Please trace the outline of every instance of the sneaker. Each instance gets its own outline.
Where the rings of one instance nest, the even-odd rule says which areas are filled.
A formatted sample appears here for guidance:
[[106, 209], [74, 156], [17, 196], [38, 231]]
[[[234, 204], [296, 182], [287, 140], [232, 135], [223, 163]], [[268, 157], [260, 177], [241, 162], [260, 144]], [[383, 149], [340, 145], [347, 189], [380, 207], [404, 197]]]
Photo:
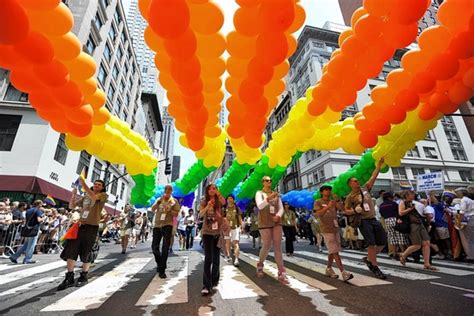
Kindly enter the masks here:
[[23, 264], [35, 264], [38, 262], [34, 260], [30, 260], [32, 261], [24, 261]]
[[75, 287], [80, 287], [88, 283], [88, 277], [87, 279], [88, 272], [83, 272], [85, 271], [81, 272], [80, 271], [80, 276], [77, 280], [75, 285], [77, 286]]
[[218, 283], [213, 283], [212, 288], [212, 289], [216, 289], [218, 287]]
[[354, 277], [353, 274], [350, 273], [344, 270], [341, 274], [342, 274], [343, 281], [347, 281], [353, 278]]
[[329, 278], [337, 279], [339, 277], [334, 271], [331, 267], [327, 267], [325, 271], [325, 275], [331, 277]]
[[264, 276], [263, 267], [264, 267], [263, 263], [257, 263], [256, 274], [257, 272], [257, 277], [262, 277]]
[[123, 249], [121, 253], [124, 254], [127, 252], [124, 250]]
[[160, 272], [162, 273], [159, 273], [159, 277], [162, 279], [168, 278], [167, 277], [167, 276], [164, 272]]
[[239, 262], [238, 258], [235, 258], [234, 262], [234, 266], [237, 267], [239, 267]]
[[201, 291], [202, 296], [207, 296], [209, 294], [209, 290], [207, 288], [203, 288]]
[[17, 259], [12, 258], [14, 257], [9, 257], [10, 261], [15, 264], [18, 264]]
[[288, 283], [289, 285], [289, 281], [288, 278], [286, 274], [286, 272], [279, 272], [278, 274], [278, 278], [279, 282], [280, 282], [287, 285]]
[[366, 256], [362, 258], [362, 261], [366, 264], [369, 269], [369, 270], [373, 272], [374, 267], [372, 263], [370, 262]]
[[374, 266], [372, 270], [372, 271], [375, 275], [377, 279], [378, 278], [384, 280], [386, 279], [386, 275], [377, 267], [379, 266]]
[[65, 289], [74, 285], [75, 284], [74, 279], [74, 272], [67, 272], [65, 278], [62, 283], [58, 286], [57, 291], [61, 291]]
[[322, 253], [323, 251], [323, 249], [321, 248], [319, 248], [319, 253]]
[[232, 261], [233, 260], [229, 257], [225, 257], [225, 259], [224, 260], [228, 263], [230, 264]]

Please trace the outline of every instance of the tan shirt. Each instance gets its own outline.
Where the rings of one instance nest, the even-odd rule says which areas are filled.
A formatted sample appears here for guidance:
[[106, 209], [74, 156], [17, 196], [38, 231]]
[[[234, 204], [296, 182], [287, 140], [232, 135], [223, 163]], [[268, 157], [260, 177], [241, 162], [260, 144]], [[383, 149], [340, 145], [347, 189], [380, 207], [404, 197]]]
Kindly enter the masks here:
[[240, 210], [239, 208], [235, 206], [231, 207], [229, 205], [226, 210], [226, 217], [228, 224], [230, 227], [230, 229], [235, 229], [242, 226], [242, 222]]
[[80, 213], [80, 217], [79, 222], [85, 224], [91, 225], [98, 226], [102, 216], [102, 211], [106, 201], [107, 201], [108, 196], [105, 192], [101, 192], [103, 193], [96, 194], [97, 199], [94, 202], [87, 194], [79, 200], [76, 204], [81, 207]]
[[215, 236], [220, 234], [220, 230], [222, 227], [222, 222], [221, 211], [219, 207], [217, 207], [207, 210], [203, 217], [202, 235], [213, 235]]
[[177, 200], [171, 197], [166, 201], [163, 197], [160, 197], [156, 203], [158, 209], [155, 211], [154, 227], [160, 228], [166, 226], [173, 226], [173, 217], [178, 215], [181, 207]]
[[[335, 206], [333, 206], [326, 211], [324, 215], [321, 216], [315, 215], [319, 218], [321, 231], [323, 233], [337, 233], [339, 230], [339, 228], [337, 220], [337, 210]], [[328, 206], [328, 202], [321, 200], [323, 199], [318, 199], [315, 203], [315, 212], [319, 211]]]
[[281, 199], [279, 197], [270, 201], [267, 201], [267, 196], [268, 196], [265, 192], [261, 191], [257, 191], [255, 198], [256, 204], [259, 210], [258, 217], [258, 225], [259, 229], [270, 228], [274, 227], [276, 225], [281, 225], [281, 218], [279, 223], [275, 223], [272, 218], [276, 215], [282, 217], [284, 209]]
[[[373, 201], [369, 191], [366, 187], [361, 187], [361, 191], [357, 192], [352, 192], [346, 197], [345, 204], [345, 209], [352, 208], [354, 211], [357, 206], [362, 207], [362, 219], [368, 219], [375, 218], [375, 209]], [[362, 202], [362, 193], [365, 199]]]
[[296, 215], [294, 211], [290, 210], [286, 211], [284, 211], [281, 220], [282, 218], [282, 222], [283, 226], [294, 227], [296, 224]]

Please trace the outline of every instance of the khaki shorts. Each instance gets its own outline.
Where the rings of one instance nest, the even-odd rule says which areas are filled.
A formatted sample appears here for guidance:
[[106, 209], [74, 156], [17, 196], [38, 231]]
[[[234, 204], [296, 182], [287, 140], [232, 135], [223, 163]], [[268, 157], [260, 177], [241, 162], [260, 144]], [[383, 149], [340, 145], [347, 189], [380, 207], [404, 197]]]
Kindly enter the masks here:
[[421, 245], [423, 240], [424, 241], [429, 241], [430, 237], [424, 225], [423, 224], [419, 224], [411, 223], [410, 226], [410, 232], [409, 237], [412, 245]]
[[341, 242], [340, 235], [337, 231], [337, 233], [322, 233], [324, 240], [328, 250], [328, 254], [332, 254], [337, 253], [341, 251]]
[[447, 227], [436, 227], [436, 239], [440, 240], [449, 239], [450, 237], [449, 231]]

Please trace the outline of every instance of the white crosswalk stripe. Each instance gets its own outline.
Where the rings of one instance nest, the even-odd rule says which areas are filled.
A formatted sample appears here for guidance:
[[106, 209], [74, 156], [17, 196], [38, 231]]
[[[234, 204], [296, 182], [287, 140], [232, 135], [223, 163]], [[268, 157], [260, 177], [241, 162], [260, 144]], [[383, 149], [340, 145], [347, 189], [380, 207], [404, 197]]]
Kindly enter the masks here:
[[18, 265], [14, 264], [0, 264], [0, 272], [15, 268], [16, 267], [18, 267]]
[[125, 261], [107, 273], [66, 296], [54, 303], [40, 310], [43, 312], [67, 311], [78, 310], [85, 310], [97, 308], [106, 300], [117, 291], [129, 282], [132, 277], [147, 265], [151, 258], [134, 258]]
[[[419, 273], [407, 270], [408, 269], [395, 269], [389, 268], [385, 266], [379, 266], [382, 268], [382, 272], [388, 275], [410, 280], [422, 280], [435, 279], [440, 277], [427, 274]], [[347, 266], [367, 270], [365, 264], [360, 261], [354, 261], [350, 259], [344, 257], [345, 253], [339, 253], [342, 257], [343, 266]], [[301, 251], [297, 253], [305, 256], [322, 260], [327, 260], [327, 255], [305, 251]]]
[[231, 299], [237, 299], [242, 298], [264, 296], [268, 296], [268, 294], [260, 288], [252, 281], [235, 267], [231, 265], [225, 265], [221, 267], [220, 279], [218, 287], [218, 290], [222, 298], [226, 300]]
[[0, 285], [6, 284], [12, 282], [20, 280], [42, 273], [56, 269], [61, 267], [64, 268], [65, 262], [61, 260], [56, 261], [42, 265], [36, 266], [22, 270], [15, 271], [1, 276], [0, 281]]

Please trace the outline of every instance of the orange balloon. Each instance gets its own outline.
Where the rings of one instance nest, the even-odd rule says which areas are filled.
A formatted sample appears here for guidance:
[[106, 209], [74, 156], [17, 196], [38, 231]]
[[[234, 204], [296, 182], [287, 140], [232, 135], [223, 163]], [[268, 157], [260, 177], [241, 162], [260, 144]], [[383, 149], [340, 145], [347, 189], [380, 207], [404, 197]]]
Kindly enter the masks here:
[[466, 86], [461, 82], [456, 82], [448, 91], [448, 95], [450, 100], [457, 105], [459, 105], [467, 101], [473, 94], [473, 92], [471, 88]]
[[170, 105], [173, 104], [180, 105], [183, 101], [181, 93], [178, 91], [167, 91], [167, 98], [170, 103]]
[[[227, 127], [227, 133], [231, 139], [238, 139], [244, 136], [245, 131], [244, 129], [245, 127], [243, 123], [242, 125], [242, 121], [239, 121], [228, 125], [230, 126]], [[231, 117], [229, 113], [229, 123], [230, 121], [230, 117]]]
[[199, 61], [201, 65], [201, 71], [202, 77], [219, 77], [225, 73], [226, 69], [226, 65], [225, 61], [223, 57], [219, 57], [215, 58], [200, 58]]
[[172, 76], [167, 73], [163, 72], [160, 72], [158, 76], [158, 79], [160, 83], [165, 89], [170, 90], [177, 90], [178, 88], [175, 82], [172, 77]]
[[215, 3], [211, 2], [206, 2], [201, 4], [195, 4], [191, 3], [189, 4], [190, 16], [190, 26], [192, 30], [198, 33], [210, 35], [218, 32], [221, 28], [223, 24], [224, 20], [224, 16], [221, 10]]
[[397, 95], [398, 91], [392, 88], [393, 87], [389, 87], [385, 84], [382, 84], [372, 89], [371, 94], [371, 98], [375, 103], [388, 105], [393, 103]]
[[409, 86], [411, 79], [410, 74], [405, 70], [401, 68], [397, 68], [399, 69], [392, 70], [388, 75], [386, 79], [386, 81], [389, 87], [393, 88], [395, 90], [401, 90], [405, 89]]
[[206, 104], [220, 104], [222, 101], [224, 97], [224, 93], [223, 92], [219, 90], [212, 94], [204, 94], [204, 99]]
[[27, 37], [30, 30], [29, 22], [26, 13], [22, 7], [16, 1], [12, 0], [4, 0], [1, 4], [2, 8], [0, 11], [0, 31], [0, 44], [5, 45], [12, 45], [23, 40]]
[[285, 77], [288, 73], [289, 67], [289, 62], [285, 60], [284, 62], [274, 67], [274, 71], [273, 78], [277, 79], [281, 79]]
[[[289, 49], [288, 42], [284, 33], [271, 32], [273, 33], [265, 33], [261, 34], [257, 37], [256, 46], [256, 53], [258, 57], [266, 63], [272, 66], [275, 66], [281, 63], [286, 59]], [[271, 47], [271, 49], [268, 48]]]
[[34, 0], [18, 0], [19, 3], [23, 6], [29, 8], [27, 9], [42, 10], [51, 10], [55, 8], [60, 4], [61, 0], [44, 0], [40, 1]]
[[246, 133], [244, 136], [245, 143], [251, 148], [256, 148], [254, 149], [260, 148], [263, 144], [262, 136], [261, 133]]
[[176, 129], [182, 133], [185, 133], [187, 128], [188, 124], [187, 120], [185, 118], [181, 119], [180, 117], [180, 120], [176, 120], [175, 123], [175, 125]]
[[81, 124], [90, 124], [94, 115], [94, 111], [92, 107], [87, 104], [80, 107], [72, 109], [68, 109], [64, 111], [66, 118], [70, 121], [74, 123]]
[[264, 63], [263, 61], [256, 58], [254, 58], [249, 62], [248, 67], [248, 78], [254, 80], [258, 83], [264, 85], [268, 83], [272, 80], [273, 74], [273, 67], [270, 66]]
[[145, 20], [148, 20], [148, 14], [152, 0], [139, 0], [138, 3], [138, 7], [141, 14]]
[[38, 79], [43, 81], [47, 85], [51, 87], [58, 87], [64, 85], [70, 78], [68, 70], [62, 63], [55, 59], [53, 59], [50, 63], [34, 66], [33, 69], [34, 73]]
[[447, 27], [453, 33], [460, 30], [465, 30], [469, 24], [472, 17], [472, 13], [474, 9], [474, 7], [471, 1], [446, 1], [442, 3], [437, 12], [437, 18], [441, 24]]
[[422, 18], [425, 12], [429, 6], [431, 2], [430, 0], [410, 1], [412, 0], [393, 0], [390, 15], [390, 19], [394, 20], [395, 22], [400, 24], [407, 25], [415, 23]]
[[385, 135], [389, 133], [391, 129], [391, 126], [389, 122], [383, 119], [377, 119], [373, 121], [372, 120], [371, 125], [372, 129], [375, 133], [376, 134], [380, 136], [381, 135]]
[[421, 50], [425, 51], [431, 54], [435, 53], [439, 53], [447, 48], [449, 44], [448, 38], [450, 38], [450, 33], [448, 29], [444, 26], [440, 25], [434, 25], [422, 31], [418, 39], [418, 44]]
[[23, 40], [15, 44], [13, 47], [15, 51], [29, 62], [36, 64], [44, 64], [50, 62], [54, 56], [54, 52], [52, 47], [48, 40], [41, 34], [37, 32], [30, 32], [27, 37]]
[[170, 73], [171, 71], [171, 60], [167, 54], [166, 51], [160, 51], [158, 52], [157, 52], [154, 58], [155, 63], [156, 67], [160, 72]]
[[176, 103], [170, 102], [170, 103], [167, 109], [168, 113], [177, 120], [179, 119], [180, 120], [186, 117], [186, 112], [184, 107]]
[[354, 125], [356, 129], [362, 132], [365, 132], [372, 131], [372, 121], [367, 119], [364, 115], [362, 115], [357, 118], [354, 119]]
[[301, 27], [304, 23], [306, 18], [306, 14], [304, 9], [301, 5], [297, 4], [296, 3], [294, 8], [295, 10], [295, 17], [291, 25], [287, 31], [289, 33], [294, 33], [301, 28]]
[[238, 91], [241, 81], [236, 78], [232, 77], [228, 77], [225, 82], [225, 87], [228, 92], [233, 95], [235, 95], [239, 92]]
[[144, 39], [146, 43], [150, 49], [156, 52], [159, 52], [165, 49], [164, 39], [160, 37], [152, 30], [150, 26], [147, 26], [144, 31]]
[[52, 89], [53, 96], [58, 103], [65, 108], [77, 108], [81, 106], [84, 99], [83, 96], [78, 87], [74, 82], [69, 81], [65, 85]]
[[49, 39], [54, 50], [55, 57], [59, 60], [64, 61], [71, 60], [75, 58], [80, 54], [81, 50], [81, 44], [77, 37], [71, 32], [64, 35], [56, 37], [55, 36], [49, 37]]
[[24, 66], [22, 60], [18, 55], [18, 54], [15, 50], [14, 51], [12, 46], [8, 45], [0, 45], [0, 67], [6, 69], [20, 68], [24, 68]]
[[436, 84], [436, 81], [435, 77], [429, 72], [425, 71], [417, 74], [413, 76], [413, 78], [411, 82], [410, 88], [418, 93], [422, 94], [427, 93], [434, 89]]
[[297, 48], [297, 42], [296, 38], [292, 35], [287, 35], [288, 48], [287, 57], [289, 57], [293, 55], [296, 52]]
[[353, 13], [351, 19], [351, 26], [353, 29], [359, 19], [363, 16], [367, 14], [367, 10], [362, 6], [363, 7], [360, 7], [356, 10]]
[[327, 104], [325, 103], [318, 102], [314, 100], [308, 104], [308, 113], [312, 116], [316, 117], [319, 116], [325, 112], [327, 108]]
[[341, 52], [349, 54], [354, 57], [362, 55], [366, 50], [366, 44], [356, 36], [351, 36], [344, 41], [341, 47]]
[[406, 112], [402, 110], [391, 107], [382, 115], [392, 124], [399, 124], [403, 122], [406, 118]]
[[35, 90], [29, 94], [29, 98], [28, 99], [30, 103], [31, 104], [37, 109], [44, 109], [44, 111], [48, 111], [48, 109], [57, 109], [58, 111], [62, 111], [61, 107], [59, 105], [53, 98], [51, 94], [44, 89], [45, 90]]
[[416, 49], [409, 51], [402, 56], [401, 63], [402, 67], [408, 71], [410, 73], [414, 74], [426, 69], [430, 61], [430, 58], [424, 52], [419, 50], [420, 49]]
[[180, 91], [182, 92], [183, 96], [192, 96], [203, 92], [204, 87], [203, 86], [203, 81], [200, 79], [190, 83], [185, 87], [180, 87]]
[[210, 35], [205, 35], [197, 33], [196, 35], [197, 41], [197, 49], [196, 53], [199, 57], [208, 58], [216, 57], [220, 56], [224, 53], [226, 45], [224, 36], [222, 34], [218, 33]]
[[345, 40], [353, 35], [353, 31], [352, 29], [348, 29], [339, 34], [338, 43], [341, 47]]
[[92, 125], [90, 124], [79, 124], [69, 121], [67, 121], [67, 124], [69, 128], [70, 133], [78, 137], [85, 137], [90, 134], [90, 133], [92, 130]]
[[256, 50], [256, 45], [255, 38], [246, 36], [242, 34], [235, 31], [233, 31], [228, 34], [226, 39], [227, 45], [227, 50], [231, 56], [238, 58], [244, 59], [248, 59], [252, 58], [255, 54]]
[[363, 107], [362, 112], [365, 118], [370, 121], [373, 121], [381, 117], [382, 113], [380, 113], [380, 109], [372, 102]]
[[380, 17], [387, 16], [388, 16], [392, 9], [392, 5], [391, 1], [368, 0], [367, 0], [363, 0], [363, 5], [367, 12], [372, 15]]
[[428, 104], [422, 104], [419, 112], [418, 115], [420, 119], [426, 121], [431, 120], [437, 115], [438, 111], [437, 109], [433, 107]]
[[262, 98], [260, 99], [250, 103], [246, 103], [244, 106], [247, 114], [247, 117], [251, 116], [251, 117], [256, 119], [259, 118], [265, 118], [268, 110], [269, 102], [265, 99], [267, 98]]
[[363, 16], [359, 19], [355, 25], [354, 29], [354, 33], [357, 37], [362, 39], [367, 42], [371, 42], [372, 43], [378, 40], [382, 33], [382, 28], [384, 24], [381, 18], [373, 15], [368, 14]]
[[399, 108], [405, 111], [411, 111], [415, 109], [419, 104], [420, 100], [418, 95], [413, 91], [409, 89], [405, 89], [405, 90], [399, 92], [396, 98], [395, 97], [394, 106], [395, 108]]
[[50, 123], [51, 127], [56, 131], [60, 133], [66, 133], [70, 131], [70, 129], [69, 122], [64, 119], [64, 117], [60, 117], [53, 120], [51, 120]]
[[[466, 59], [474, 56], [474, 45], [469, 44], [471, 40], [474, 36], [474, 25], [470, 29], [470, 31], [462, 32], [456, 34], [449, 44], [449, 52], [455, 56], [459, 59]], [[474, 17], [472, 20], [474, 24]]]
[[472, 68], [471, 68], [463, 75], [462, 82], [465, 86], [469, 87], [472, 89], [474, 89], [474, 67]]
[[189, 26], [190, 20], [190, 12], [185, 0], [153, 0], [150, 5], [148, 13], [148, 20], [149, 24], [154, 31], [156, 33], [161, 37], [167, 39], [173, 39], [178, 37], [185, 33]]
[[208, 137], [213, 138], [217, 137], [221, 134], [221, 130], [219, 126], [210, 126], [205, 129], [205, 135]]
[[222, 88], [222, 80], [218, 78], [202, 78], [202, 91], [206, 93], [212, 93]]
[[176, 59], [182, 60], [190, 58], [195, 54], [197, 47], [197, 43], [196, 38], [192, 30], [186, 29], [180, 36], [170, 40], [165, 40], [165, 48], [167, 52], [171, 59]]
[[246, 112], [246, 111], [245, 107], [241, 100], [234, 94], [233, 93], [231, 97], [227, 99], [226, 106], [229, 112], [229, 116], [231, 114], [234, 116], [239, 116], [242, 120], [244, 116]]
[[33, 72], [21, 70], [21, 68], [16, 68], [10, 72], [10, 80], [13, 86], [17, 89], [21, 91], [27, 92], [29, 93], [36, 90], [42, 90], [46, 88], [43, 83], [41, 79], [35, 76]]
[[94, 109], [98, 109], [102, 107], [105, 104], [106, 100], [106, 96], [103, 90], [101, 89], [96, 89], [96, 90], [93, 94], [89, 95], [85, 95], [85, 96], [84, 100], [86, 104], [90, 104]]
[[460, 65], [458, 61], [454, 55], [449, 53], [442, 53], [433, 57], [433, 58], [427, 70], [431, 74], [438, 80], [446, 80], [456, 75], [459, 69]]
[[104, 107], [102, 107], [97, 110], [94, 110], [93, 118], [92, 121], [93, 125], [103, 125], [107, 123], [110, 119], [111, 115], [109, 111]]
[[241, 100], [245, 103], [248, 103], [257, 100], [262, 97], [264, 91], [263, 86], [263, 85], [257, 83], [249, 79], [245, 79], [241, 84], [238, 91], [238, 95]]
[[172, 60], [170, 65], [171, 75], [178, 85], [185, 85], [189, 83], [198, 79], [201, 71], [201, 67], [199, 61], [196, 56], [188, 59], [179, 61], [177, 60]]
[[58, 6], [51, 10], [44, 10], [40, 11], [34, 10], [29, 10], [27, 14], [28, 14], [29, 20], [31, 24], [32, 29], [41, 33], [48, 36], [59, 36], [68, 33], [72, 29], [74, 21], [73, 15], [69, 9], [65, 4], [61, 2]]
[[72, 80], [85, 80], [95, 75], [97, 67], [95, 61], [91, 56], [86, 53], [81, 52], [78, 57], [70, 61], [65, 61], [64, 64], [68, 70]]
[[389, 45], [394, 48], [403, 48], [409, 45], [415, 41], [418, 33], [418, 24], [415, 22], [407, 25], [403, 25], [395, 24], [389, 21], [388, 23], [384, 23], [382, 31], [385, 43]]
[[245, 36], [251, 37], [255, 36], [259, 34], [259, 23], [261, 23], [258, 18], [258, 8], [252, 7], [241, 7], [235, 11], [233, 18], [234, 26], [237, 31]]
[[91, 77], [91, 78], [84, 80], [80, 81], [76, 81], [76, 85], [77, 84], [79, 89], [82, 93], [84, 97], [94, 94], [98, 87], [97, 86], [97, 82], [94, 77]]
[[265, 96], [269, 98], [281, 95], [285, 90], [285, 81], [282, 79], [278, 80], [271, 80], [269, 84], [265, 86], [264, 91]]
[[231, 56], [227, 59], [227, 70], [230, 75], [230, 76], [242, 78], [243, 77], [247, 74], [247, 67], [249, 60], [247, 59], [241, 59]]
[[182, 96], [183, 102], [184, 110], [189, 110], [189, 114], [192, 116], [195, 110], [196, 110], [203, 107], [204, 103], [204, 98], [203, 94], [195, 94], [197, 95], [189, 96]]
[[63, 113], [61, 108], [55, 108], [51, 107], [47, 108], [48, 107], [44, 107], [42, 108], [37, 108], [36, 111], [38, 115], [39, 116], [44, 120], [49, 122], [52, 121], [59, 119], [57, 118], [62, 118], [64, 117], [64, 113]]
[[375, 146], [377, 144], [378, 140], [377, 134], [376, 134], [372, 132], [361, 132], [359, 136], [359, 141], [362, 146], [366, 148], [370, 148]]
[[262, 33], [267, 32], [283, 33], [288, 30], [293, 23], [295, 16], [295, 9], [294, 4], [292, 0], [273, 0], [275, 1], [267, 2], [265, 1], [261, 3], [259, 10], [258, 19], [261, 23], [260, 27]]

